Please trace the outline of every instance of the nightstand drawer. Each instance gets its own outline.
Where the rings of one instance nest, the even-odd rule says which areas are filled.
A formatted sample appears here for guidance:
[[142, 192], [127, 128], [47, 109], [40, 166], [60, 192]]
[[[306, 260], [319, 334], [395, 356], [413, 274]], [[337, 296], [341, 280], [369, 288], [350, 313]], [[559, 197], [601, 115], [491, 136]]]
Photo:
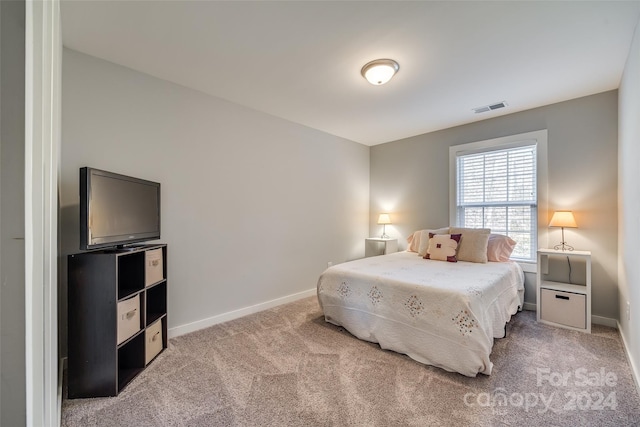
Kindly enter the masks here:
[[540, 318], [543, 320], [577, 328], [586, 329], [586, 298], [584, 294], [580, 294], [546, 289], [541, 289], [541, 309]]

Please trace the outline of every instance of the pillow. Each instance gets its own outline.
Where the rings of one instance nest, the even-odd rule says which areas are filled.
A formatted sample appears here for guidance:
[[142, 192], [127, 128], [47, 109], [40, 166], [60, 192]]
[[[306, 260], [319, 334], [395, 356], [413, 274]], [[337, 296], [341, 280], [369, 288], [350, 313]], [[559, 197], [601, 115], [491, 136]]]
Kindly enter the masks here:
[[488, 261], [497, 262], [505, 262], [510, 260], [510, 256], [516, 246], [517, 242], [505, 235], [495, 234], [491, 233], [489, 237], [487, 251]]
[[450, 234], [462, 234], [458, 249], [457, 258], [460, 261], [465, 261], [479, 263], [488, 263], [487, 251], [490, 229], [459, 228], [455, 227], [450, 227]]
[[407, 251], [412, 252], [418, 252], [420, 231], [416, 231], [411, 235], [407, 238], [408, 247], [407, 245]]
[[457, 262], [456, 253], [461, 236], [460, 234], [437, 234], [429, 233], [429, 243], [427, 252], [424, 258], [427, 259], [438, 260], [452, 262]]
[[[423, 257], [426, 255], [429, 243], [429, 234], [445, 234], [449, 233], [449, 227], [444, 228], [428, 230], [420, 230], [418, 233], [418, 239], [417, 250], [419, 255]], [[415, 242], [415, 236], [414, 239]]]

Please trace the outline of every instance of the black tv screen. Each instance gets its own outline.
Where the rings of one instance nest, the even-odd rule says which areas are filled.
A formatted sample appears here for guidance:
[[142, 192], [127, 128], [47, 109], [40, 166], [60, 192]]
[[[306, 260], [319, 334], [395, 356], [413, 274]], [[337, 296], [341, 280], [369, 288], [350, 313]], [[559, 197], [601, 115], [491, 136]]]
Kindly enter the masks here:
[[150, 181], [83, 166], [80, 170], [80, 249], [84, 250], [111, 247], [125, 247], [131, 244], [160, 238], [160, 183]]

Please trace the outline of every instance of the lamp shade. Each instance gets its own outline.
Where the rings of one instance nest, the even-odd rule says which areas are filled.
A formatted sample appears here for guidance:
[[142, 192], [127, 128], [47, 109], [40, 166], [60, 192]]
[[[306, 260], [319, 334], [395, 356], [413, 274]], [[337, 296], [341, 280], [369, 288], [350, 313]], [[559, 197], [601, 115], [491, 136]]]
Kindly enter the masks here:
[[378, 222], [376, 223], [381, 224], [391, 224], [391, 222], [389, 214], [385, 213], [383, 213], [379, 215]]
[[550, 227], [558, 227], [573, 228], [577, 228], [577, 224], [573, 215], [572, 211], [555, 211], [549, 224]]

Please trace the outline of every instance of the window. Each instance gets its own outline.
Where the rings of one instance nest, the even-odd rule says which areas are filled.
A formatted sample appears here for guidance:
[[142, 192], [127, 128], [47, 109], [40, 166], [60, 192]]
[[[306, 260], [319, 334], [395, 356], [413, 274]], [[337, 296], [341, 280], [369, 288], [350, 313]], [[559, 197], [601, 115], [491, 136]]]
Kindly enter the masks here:
[[[537, 137], [531, 138], [531, 134], [545, 133], [542, 149], [546, 157], [546, 130], [528, 134], [450, 147], [451, 169], [451, 223], [461, 227], [480, 228], [490, 228], [493, 232], [507, 235], [518, 242], [511, 259], [522, 261], [535, 262], [538, 243], [538, 223], [540, 168], [538, 163], [541, 138]], [[546, 184], [546, 175], [542, 181]]]

